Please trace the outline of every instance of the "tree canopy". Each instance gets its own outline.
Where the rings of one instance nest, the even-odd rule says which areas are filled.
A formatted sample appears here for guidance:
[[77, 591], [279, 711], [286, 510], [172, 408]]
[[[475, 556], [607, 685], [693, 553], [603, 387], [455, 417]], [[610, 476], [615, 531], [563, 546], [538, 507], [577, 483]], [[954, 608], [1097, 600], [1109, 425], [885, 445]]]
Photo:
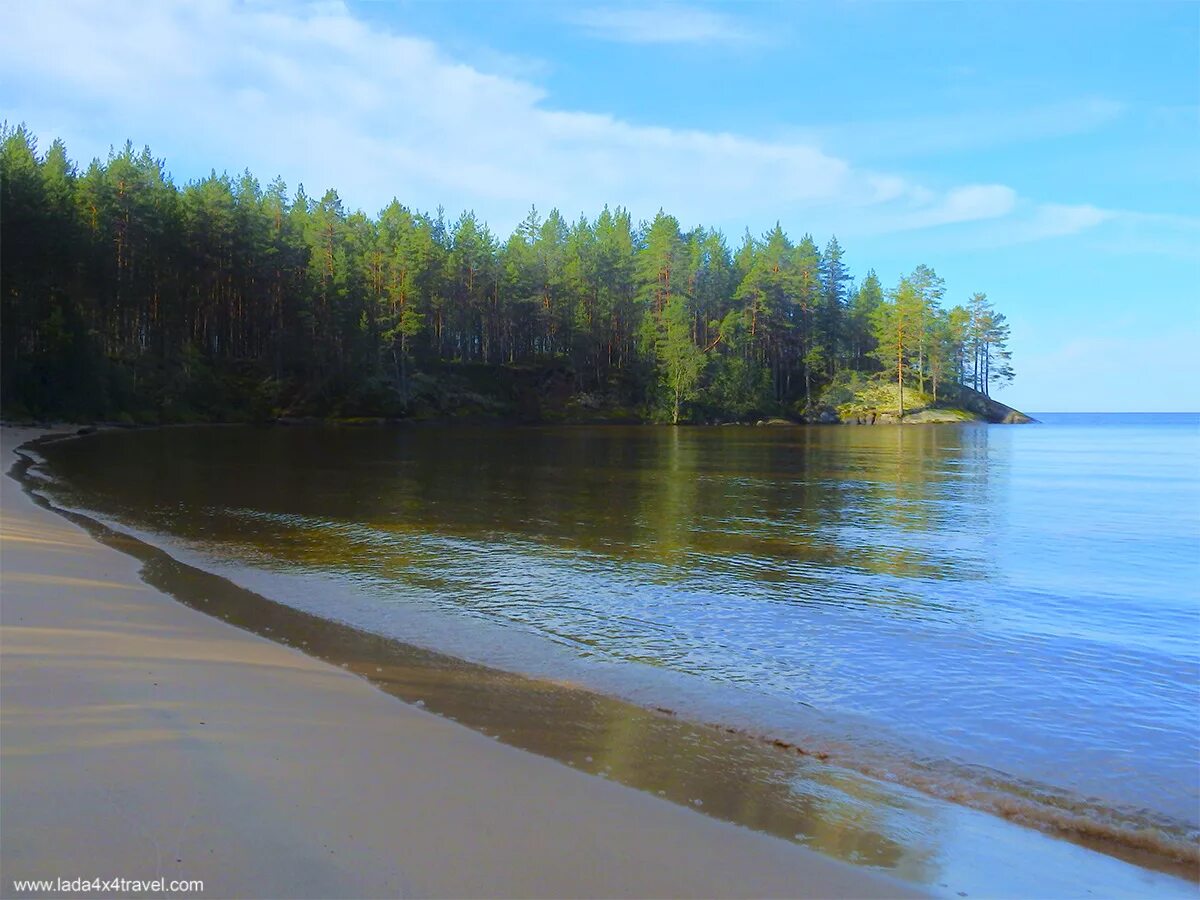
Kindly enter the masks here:
[[829, 389], [848, 380], [897, 382], [947, 398], [964, 385], [985, 393], [1013, 378], [1007, 321], [981, 293], [945, 310], [945, 284], [923, 264], [886, 291], [874, 270], [855, 282], [836, 236], [820, 246], [808, 233], [794, 243], [778, 224], [759, 239], [747, 234], [734, 251], [720, 232], [702, 226], [686, 230], [666, 211], [640, 224], [622, 207], [568, 222], [556, 209], [543, 216], [535, 208], [505, 240], [469, 211], [449, 220], [443, 210], [419, 212], [394, 201], [374, 217], [347, 210], [334, 189], [311, 197], [301, 184], [292, 194], [279, 178], [264, 186], [249, 170], [236, 177], [216, 173], [179, 187], [159, 159], [129, 143], [79, 171], [60, 140], [42, 154], [25, 127], [0, 129], [1, 398], [9, 414], [120, 417], [157, 421], [260, 418], [291, 411], [325, 414], [404, 416], [452, 403], [440, 385], [469, 370], [480, 394], [502, 390], [506, 370], [558, 372], [570, 396], [662, 421], [743, 419], [762, 415], [811, 415], [829, 401]]

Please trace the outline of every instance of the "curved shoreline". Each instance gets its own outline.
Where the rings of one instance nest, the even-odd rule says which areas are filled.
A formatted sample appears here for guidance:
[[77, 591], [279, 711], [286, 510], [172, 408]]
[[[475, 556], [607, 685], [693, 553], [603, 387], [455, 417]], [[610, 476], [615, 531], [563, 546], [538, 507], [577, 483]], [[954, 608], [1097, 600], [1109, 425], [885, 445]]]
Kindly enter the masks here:
[[[10, 477], [3, 480], [3, 714], [3, 883], [0, 896], [14, 895], [12, 879], [103, 875], [200, 878], [212, 896], [910, 896], [913, 889], [887, 878], [526, 754], [386, 695], [340, 669], [187, 608], [141, 582], [137, 560], [95, 542], [76, 526], [35, 504]], [[5, 457], [10, 457], [15, 434], [5, 429]]]
[[[209, 615], [218, 616], [247, 630], [270, 635], [270, 640], [303, 648], [305, 653], [342, 666], [409, 702], [429, 696], [428, 707], [491, 734], [493, 729], [501, 740], [650, 791], [664, 782], [664, 771], [643, 753], [616, 773], [578, 754], [562, 752], [562, 724], [580, 719], [580, 709], [603, 709], [597, 719], [608, 725], [619, 720], [621, 727], [678, 747], [721, 740], [762, 748], [763, 740], [743, 733], [721, 737], [721, 727], [680, 722], [665, 715], [591, 692], [500, 672], [408, 646], [296, 610], [230, 584], [226, 579], [180, 563], [165, 551], [115, 531], [80, 514], [49, 507], [56, 513], [84, 526], [94, 536], [146, 562], [141, 577], [154, 587], [165, 588], [178, 600]], [[554, 734], [531, 740], [528, 729], [512, 729], [513, 704], [502, 704], [501, 721], [480, 721], [478, 705], [454, 708], [454, 697], [437, 699], [430, 672], [440, 680], [465, 686], [478, 695], [481, 680], [495, 682], [494, 689], [526, 700], [536, 694], [552, 712]], [[730, 801], [724, 804], [709, 790], [703, 800], [705, 812], [790, 838], [793, 823], [745, 815], [732, 801], [746, 794], [746, 782], [724, 785]], [[700, 778], [680, 779], [678, 770], [666, 778], [668, 796], [679, 804], [696, 803], [716, 772], [699, 772]], [[810, 845], [870, 863], [856, 847], [850, 854], [840, 844], [847, 836], [839, 833], [823, 844], [810, 841]], [[788, 745], [781, 748], [815, 763], [825, 754]], [[577, 749], [587, 744], [586, 733], [598, 729], [593, 721], [574, 737]], [[1192, 870], [1185, 867], [1157, 866], [1184, 875]], [[770, 807], [769, 798], [759, 797], [758, 807]], [[235, 594], [214, 605], [214, 598], [231, 593]], [[426, 657], [419, 665], [414, 664], [414, 655]], [[491, 711], [496, 697], [484, 704]], [[1008, 817], [1020, 820], [1019, 809]], [[745, 754], [744, 745], [732, 749]]]

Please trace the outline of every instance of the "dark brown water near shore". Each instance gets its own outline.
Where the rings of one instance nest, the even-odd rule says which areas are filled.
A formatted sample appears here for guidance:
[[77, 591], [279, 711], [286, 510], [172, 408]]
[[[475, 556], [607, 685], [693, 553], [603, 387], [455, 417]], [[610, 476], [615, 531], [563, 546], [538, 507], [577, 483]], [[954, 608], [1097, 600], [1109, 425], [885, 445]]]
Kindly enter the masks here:
[[[145, 581], [198, 610], [351, 671], [406, 702], [417, 703], [500, 741], [698, 809], [704, 813], [795, 841], [838, 858], [886, 870], [906, 880], [949, 888], [939, 873], [945, 849], [928, 836], [949, 829], [946, 803], [830, 762], [828, 748], [769, 741], [736, 730], [682, 720], [669, 710], [650, 710], [567, 683], [530, 678], [484, 666], [360, 630], [285, 606], [171, 557], [168, 553], [79, 513], [57, 508], [37, 494], [30, 478], [21, 478], [37, 501], [83, 526], [97, 539], [142, 561]], [[1195, 879], [1195, 865], [1172, 859], [1158, 848], [1130, 846], [1068, 827], [1057, 833], [1075, 843], [1145, 867]], [[953, 814], [989, 818], [966, 809]], [[23, 463], [13, 473], [23, 477], [29, 464]]]

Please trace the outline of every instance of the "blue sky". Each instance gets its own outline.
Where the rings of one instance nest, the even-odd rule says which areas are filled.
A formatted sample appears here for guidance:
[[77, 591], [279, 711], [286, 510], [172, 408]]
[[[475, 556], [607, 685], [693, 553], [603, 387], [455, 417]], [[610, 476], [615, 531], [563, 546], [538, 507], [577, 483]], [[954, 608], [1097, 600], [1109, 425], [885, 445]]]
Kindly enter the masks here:
[[531, 206], [594, 215], [604, 203], [627, 206], [640, 219], [663, 207], [685, 223], [719, 225], [735, 243], [746, 228], [759, 234], [779, 220], [795, 239], [809, 231], [822, 243], [836, 233], [857, 276], [873, 266], [887, 285], [922, 262], [944, 276], [951, 303], [982, 289], [1012, 321], [1017, 382], [1000, 397], [1029, 411], [1200, 409], [1194, 357], [1200, 344], [1200, 6], [1193, 3], [914, 3], [888, 2], [620, 3], [250, 2], [173, 3], [60, 0], [0, 5], [0, 118], [27, 123], [46, 145], [58, 135], [82, 162], [129, 138], [164, 158], [180, 183], [222, 168], [303, 183], [310, 194], [335, 186], [349, 206], [375, 212], [393, 196], [416, 208], [474, 209], [505, 235]]

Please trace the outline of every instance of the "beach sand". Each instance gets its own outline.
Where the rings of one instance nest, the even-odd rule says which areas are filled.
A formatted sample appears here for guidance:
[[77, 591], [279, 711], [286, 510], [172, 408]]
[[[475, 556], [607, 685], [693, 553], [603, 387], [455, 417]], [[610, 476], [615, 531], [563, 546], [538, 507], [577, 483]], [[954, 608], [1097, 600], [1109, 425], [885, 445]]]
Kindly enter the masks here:
[[[511, 747], [389, 696], [354, 675], [181, 605], [139, 580], [137, 560], [99, 544], [73, 523], [37, 505], [13, 478], [3, 477], [0, 502], [0, 896], [14, 896], [13, 879], [67, 878], [202, 879], [205, 897], [735, 897], [917, 897], [911, 887], [781, 840], [726, 823]], [[3, 469], [11, 468], [16, 447], [46, 431], [5, 427], [0, 433]]]

